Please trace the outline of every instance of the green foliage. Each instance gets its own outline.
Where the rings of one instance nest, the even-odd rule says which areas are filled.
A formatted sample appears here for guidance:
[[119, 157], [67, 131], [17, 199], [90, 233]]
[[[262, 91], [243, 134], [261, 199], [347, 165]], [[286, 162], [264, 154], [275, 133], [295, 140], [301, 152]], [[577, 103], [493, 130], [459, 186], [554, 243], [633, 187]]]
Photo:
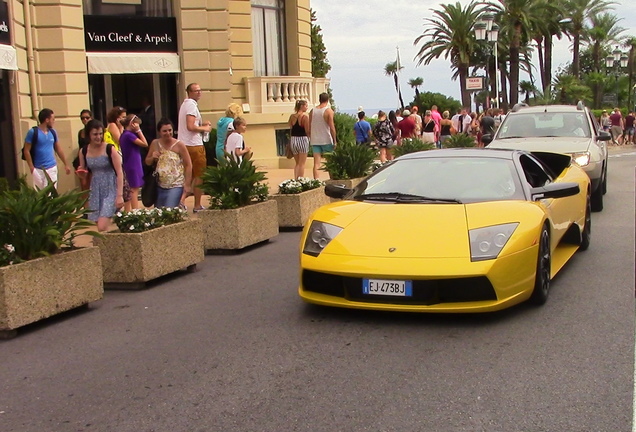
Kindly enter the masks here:
[[[28, 186], [23, 177], [18, 181], [17, 190], [6, 190], [0, 194], [0, 245], [12, 245], [15, 249], [15, 262], [24, 261], [46, 256], [56, 253], [63, 247], [72, 247], [74, 239], [78, 232], [94, 225], [84, 217], [89, 211], [84, 206], [86, 199], [84, 192], [75, 190], [59, 195], [53, 184], [49, 184], [44, 189], [38, 190]], [[96, 232], [88, 231], [83, 234], [99, 236]]]
[[217, 129], [212, 129], [209, 135], [209, 140], [203, 142], [205, 148], [206, 154], [206, 162], [207, 166], [214, 165], [214, 159], [216, 159], [216, 149], [217, 133]]
[[9, 189], [9, 183], [7, 179], [3, 177], [0, 177], [0, 194]]
[[418, 138], [404, 138], [401, 145], [392, 147], [392, 152], [395, 158], [407, 154], [416, 152], [423, 151], [431, 150], [436, 148], [434, 143], [424, 142]]
[[17, 260], [15, 253], [15, 249], [12, 244], [4, 244], [0, 249], [0, 267], [12, 264]]
[[325, 161], [322, 168], [329, 173], [331, 179], [340, 180], [364, 177], [370, 172], [372, 164], [377, 155], [377, 151], [367, 145], [358, 145], [349, 142], [349, 143], [338, 144], [334, 152], [324, 154]]
[[451, 97], [446, 96], [440, 93], [426, 92], [421, 92], [418, 98], [414, 100], [412, 105], [417, 105], [422, 115], [426, 110], [430, 110], [433, 105], [437, 106], [439, 112], [449, 111], [453, 115], [456, 111], [462, 107], [461, 102]]
[[264, 172], [257, 172], [250, 154], [245, 155], [240, 163], [236, 161], [232, 155], [226, 152], [223, 160], [219, 161], [218, 166], [209, 166], [203, 174], [201, 188], [206, 194], [210, 195], [210, 209], [231, 209], [245, 206], [251, 203], [265, 201], [268, 196], [268, 186], [263, 182], [267, 179]]
[[298, 194], [310, 190], [318, 188], [324, 185], [322, 181], [318, 179], [313, 179], [302, 177], [296, 179], [291, 179], [285, 180], [279, 184], [279, 194]]
[[336, 139], [338, 145], [343, 144], [355, 144], [355, 137], [353, 133], [355, 124], [358, 118], [352, 115], [338, 112], [334, 112], [334, 123], [336, 131]]
[[476, 147], [476, 142], [474, 137], [467, 135], [462, 133], [462, 134], [458, 133], [458, 134], [453, 135], [446, 139], [443, 143], [444, 148], [457, 148]]
[[148, 231], [155, 228], [184, 221], [187, 215], [187, 211], [178, 207], [172, 208], [135, 209], [129, 212], [120, 212], [116, 213], [113, 219], [121, 233], [138, 233]]
[[327, 54], [326, 47], [323, 40], [322, 30], [320, 25], [314, 24], [317, 20], [315, 11], [311, 9], [311, 33], [312, 75], [313, 77], [324, 78], [331, 69], [331, 67], [327, 58]]

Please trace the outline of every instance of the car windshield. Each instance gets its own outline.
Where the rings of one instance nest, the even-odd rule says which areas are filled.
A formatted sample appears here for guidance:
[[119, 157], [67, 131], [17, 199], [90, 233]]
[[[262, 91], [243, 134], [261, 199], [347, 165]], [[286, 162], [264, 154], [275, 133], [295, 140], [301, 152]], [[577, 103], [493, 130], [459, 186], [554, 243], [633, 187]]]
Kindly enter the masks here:
[[591, 137], [591, 132], [584, 112], [544, 112], [532, 113], [524, 112], [514, 113], [508, 116], [502, 124], [496, 139], [524, 138], [531, 137]]
[[486, 157], [430, 157], [425, 158], [398, 160], [373, 174], [358, 186], [350, 199], [387, 203], [404, 203], [408, 204], [427, 203], [446, 205], [456, 203], [464, 203], [506, 200], [524, 199], [522, 187], [513, 162], [509, 159]]

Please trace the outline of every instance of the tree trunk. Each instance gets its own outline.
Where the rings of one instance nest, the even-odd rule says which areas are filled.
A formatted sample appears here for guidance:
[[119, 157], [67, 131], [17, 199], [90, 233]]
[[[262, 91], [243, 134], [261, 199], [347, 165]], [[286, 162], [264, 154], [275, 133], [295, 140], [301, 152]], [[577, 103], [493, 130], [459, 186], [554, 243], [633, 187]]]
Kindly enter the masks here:
[[515, 25], [512, 41], [510, 47], [510, 104], [514, 106], [518, 102], [519, 88], [519, 53], [521, 30], [521, 25]]
[[580, 77], [580, 34], [581, 30], [575, 29], [574, 33], [573, 48], [573, 65], [572, 63], [573, 70], [573, 74], [578, 80]]
[[467, 108], [471, 107], [470, 92], [467, 91], [466, 86], [466, 80], [468, 76], [468, 65], [464, 64], [459, 64], [458, 66], [461, 92], [462, 104], [463, 107]]
[[505, 65], [500, 66], [501, 97], [502, 101], [501, 106], [504, 110], [508, 110], [509, 106], [508, 91], [508, 76], [507, 71]]
[[542, 37], [535, 39], [535, 40], [537, 44], [537, 51], [539, 63], [539, 67], [541, 82], [541, 88], [545, 88], [545, 69], [543, 51], [543, 40], [546, 38], [542, 36]]
[[551, 95], [552, 83], [552, 51], [553, 47], [552, 40], [552, 35], [548, 40], [546, 40], [544, 48], [545, 52], [545, 61], [544, 72], [545, 80], [543, 86], [544, 97]]

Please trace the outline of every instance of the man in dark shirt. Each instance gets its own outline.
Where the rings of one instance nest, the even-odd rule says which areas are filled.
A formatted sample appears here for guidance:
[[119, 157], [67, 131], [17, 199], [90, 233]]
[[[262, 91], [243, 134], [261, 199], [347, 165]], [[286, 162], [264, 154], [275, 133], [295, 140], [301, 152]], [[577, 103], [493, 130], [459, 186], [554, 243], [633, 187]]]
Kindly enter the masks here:
[[624, 144], [635, 144], [635, 123], [636, 117], [634, 116], [634, 112], [630, 112], [625, 118], [624, 123], [625, 127], [623, 136]]
[[411, 138], [415, 136], [416, 125], [410, 116], [411, 114], [409, 110], [403, 110], [403, 119], [397, 125], [401, 132], [402, 139], [407, 138]]
[[623, 135], [624, 125], [623, 118], [619, 108], [615, 108], [614, 113], [610, 116], [610, 120], [611, 126], [610, 130], [612, 137], [614, 145], [621, 145], [623, 138], [622, 133]]

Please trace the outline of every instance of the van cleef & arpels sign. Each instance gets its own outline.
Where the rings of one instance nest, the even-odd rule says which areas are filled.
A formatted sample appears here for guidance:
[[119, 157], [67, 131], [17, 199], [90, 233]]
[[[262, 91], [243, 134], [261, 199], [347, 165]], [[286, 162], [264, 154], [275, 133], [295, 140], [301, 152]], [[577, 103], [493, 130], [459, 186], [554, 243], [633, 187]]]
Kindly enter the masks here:
[[151, 17], [104, 16], [86, 15], [84, 19], [86, 52], [165, 52], [176, 53], [178, 49], [176, 33], [176, 19], [172, 17], [165, 18]]

